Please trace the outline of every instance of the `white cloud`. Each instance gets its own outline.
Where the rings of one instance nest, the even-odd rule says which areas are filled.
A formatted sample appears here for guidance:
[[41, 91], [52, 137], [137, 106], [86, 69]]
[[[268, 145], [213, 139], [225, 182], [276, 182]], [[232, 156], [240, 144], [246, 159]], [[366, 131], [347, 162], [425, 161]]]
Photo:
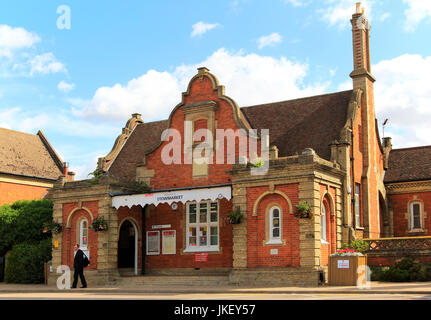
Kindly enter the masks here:
[[352, 80], [347, 80], [342, 83], [338, 85], [337, 90], [340, 91], [352, 90], [353, 88]]
[[376, 112], [381, 124], [384, 119], [388, 118], [389, 122], [384, 134], [387, 136], [392, 136], [395, 147], [405, 147], [415, 145], [419, 145], [430, 144], [431, 128], [429, 119], [431, 119], [431, 109], [430, 105], [431, 97], [431, 88], [429, 85], [429, 75], [431, 72], [431, 56], [425, 57], [418, 55], [405, 54], [390, 60], [385, 60], [374, 65], [372, 70], [377, 80], [375, 84], [375, 98]]
[[200, 21], [195, 24], [192, 27], [191, 37], [199, 36], [202, 35], [208, 31], [220, 26], [220, 24], [218, 23], [210, 24], [212, 23], [205, 23], [201, 21]]
[[389, 18], [390, 18], [391, 14], [392, 13], [387, 12], [383, 14], [379, 17], [379, 21], [382, 22], [383, 22]]
[[0, 77], [25, 77], [37, 75], [43, 75], [61, 72], [66, 72], [66, 68], [62, 62], [58, 61], [52, 52], [47, 52], [38, 54], [35, 45], [42, 40], [36, 33], [28, 31], [20, 27], [13, 27], [6, 25], [0, 25]]
[[337, 72], [338, 68], [337, 66], [336, 68], [332, 69], [329, 70], [329, 73], [331, 77], [335, 76]]
[[[326, 0], [327, 7], [323, 9], [319, 9], [318, 12], [322, 17], [322, 20], [326, 21], [331, 27], [336, 25], [341, 28], [347, 28], [350, 24], [350, 20], [352, 16], [356, 11], [356, 6], [357, 0]], [[365, 8], [367, 18], [371, 20], [371, 11], [374, 0], [362, 0], [362, 8]]]
[[70, 92], [71, 91], [75, 88], [75, 84], [72, 83], [70, 84], [64, 81], [61, 81], [57, 86], [58, 90], [63, 92], [66, 93]]
[[78, 116], [83, 116], [87, 118], [101, 118], [114, 121], [120, 119], [121, 122], [133, 113], [138, 112], [142, 113], [145, 119], [155, 119], [160, 115], [166, 116], [169, 112], [178, 102], [181, 92], [178, 79], [173, 75], [167, 72], [158, 72], [154, 70], [150, 70], [145, 74], [135, 79], [130, 80], [125, 86], [117, 84], [112, 87], [102, 87], [97, 89], [91, 101], [77, 101], [76, 106], [73, 110], [73, 113]]
[[108, 135], [112, 134], [112, 137], [118, 135], [118, 127], [107, 123], [87, 121], [80, 118], [77, 118], [66, 113], [58, 112], [41, 112], [37, 110], [30, 112], [26, 111], [19, 107], [14, 107], [12, 108], [8, 108], [0, 109], [0, 127], [2, 127], [24, 132], [33, 133], [40, 129], [45, 130], [50, 130], [61, 133], [63, 135], [86, 138], [91, 137], [105, 137]]
[[299, 0], [283, 0], [284, 3], [290, 4], [295, 7], [305, 6], [309, 4], [309, 1]]
[[404, 27], [406, 31], [414, 31], [421, 22], [426, 19], [431, 17], [431, 1], [427, 0], [403, 0], [403, 3], [407, 4], [408, 8], [405, 11], [406, 19]]
[[53, 53], [43, 53], [45, 54], [38, 55], [29, 60], [30, 69], [29, 73], [31, 77], [36, 74], [46, 74], [62, 72], [66, 72], [66, 69], [63, 63], [59, 62], [55, 57]]
[[255, 54], [245, 54], [241, 52], [232, 53], [220, 48], [204, 61], [191, 65], [182, 65], [175, 68], [173, 72], [162, 72], [151, 70], [139, 77], [131, 80], [126, 85], [118, 84], [111, 87], [98, 88], [90, 101], [74, 100], [73, 114], [80, 117], [124, 123], [134, 112], [141, 113], [144, 121], [166, 119], [172, 110], [181, 100], [181, 92], [185, 91], [192, 76], [196, 74], [198, 67], [207, 66], [211, 71], [228, 90], [227, 95], [234, 99], [241, 106], [284, 100], [323, 93], [329, 84], [321, 83], [305, 85], [303, 80], [307, 77], [308, 64], [290, 61], [283, 57], [279, 59]]
[[271, 46], [282, 42], [282, 38], [280, 34], [276, 33], [272, 33], [272, 34], [265, 36], [260, 37], [258, 40], [258, 48], [261, 49], [267, 46]]
[[34, 33], [28, 31], [22, 28], [17, 28], [6, 25], [0, 25], [0, 59], [3, 55], [3, 57], [12, 58], [14, 52], [21, 49], [25, 48], [29, 48], [41, 40], [38, 35]]
[[0, 127], [4, 128], [11, 129], [11, 124], [14, 123], [15, 120], [18, 116], [21, 108], [15, 107], [11, 108], [9, 108], [2, 110], [0, 108]]

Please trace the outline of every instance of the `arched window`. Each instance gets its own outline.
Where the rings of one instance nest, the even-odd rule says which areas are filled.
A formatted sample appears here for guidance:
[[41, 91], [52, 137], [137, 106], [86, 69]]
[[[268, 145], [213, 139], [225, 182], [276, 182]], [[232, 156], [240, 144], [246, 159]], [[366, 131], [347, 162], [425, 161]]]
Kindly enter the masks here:
[[324, 202], [322, 202], [321, 207], [321, 238], [322, 242], [327, 242], [327, 222], [326, 224], [327, 219], [327, 215], [326, 206]]
[[86, 219], [82, 219], [79, 224], [79, 240], [80, 248], [83, 250], [87, 250], [88, 244], [88, 222]]
[[269, 238], [270, 242], [281, 242], [281, 211], [279, 207], [273, 207], [270, 209], [269, 220], [269, 233], [270, 237]]

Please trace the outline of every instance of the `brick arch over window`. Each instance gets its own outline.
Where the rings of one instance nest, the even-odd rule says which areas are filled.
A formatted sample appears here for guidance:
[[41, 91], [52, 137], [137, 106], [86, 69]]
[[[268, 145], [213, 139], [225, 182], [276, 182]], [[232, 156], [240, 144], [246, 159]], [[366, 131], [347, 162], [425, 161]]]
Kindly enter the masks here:
[[81, 208], [78, 207], [74, 209], [69, 213], [66, 224], [66, 228], [70, 228], [71, 227], [71, 223], [73, 215], [77, 212], [81, 210], [82, 210], [86, 211], [89, 215], [91, 219], [88, 221], [90, 225], [94, 219], [94, 216], [90, 209], [89, 209], [85, 207], [81, 207]]
[[276, 190], [272, 191], [269, 191], [265, 192], [261, 195], [259, 197], [255, 202], [253, 209], [252, 216], [257, 216], [257, 212], [259, 204], [263, 198], [267, 196], [267, 195], [276, 194], [280, 195], [282, 197], [287, 201], [289, 208], [289, 209], [288, 213], [292, 213], [293, 209], [292, 204], [288, 196], [284, 193], [280, 191]]
[[322, 194], [321, 200], [321, 204], [324, 200], [325, 201], [327, 202], [329, 206], [327, 209], [329, 209], [330, 215], [333, 216], [335, 215], [335, 201], [332, 194], [330, 192], [326, 191]]

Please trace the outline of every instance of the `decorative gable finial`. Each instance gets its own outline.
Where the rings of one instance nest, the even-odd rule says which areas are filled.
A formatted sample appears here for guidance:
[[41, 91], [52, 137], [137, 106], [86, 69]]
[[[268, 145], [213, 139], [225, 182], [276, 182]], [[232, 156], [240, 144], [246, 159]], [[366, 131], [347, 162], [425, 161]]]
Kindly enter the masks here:
[[199, 74], [200, 76], [199, 78], [201, 82], [203, 80], [203, 76], [209, 72], [209, 69], [205, 67], [199, 67], [200, 68], [197, 68], [198, 72], [198, 76]]

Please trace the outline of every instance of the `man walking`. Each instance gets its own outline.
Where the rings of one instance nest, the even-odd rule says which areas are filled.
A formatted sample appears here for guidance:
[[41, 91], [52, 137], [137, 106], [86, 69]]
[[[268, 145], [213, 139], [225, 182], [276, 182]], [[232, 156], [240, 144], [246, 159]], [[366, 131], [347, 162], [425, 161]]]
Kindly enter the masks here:
[[79, 243], [74, 246], [75, 253], [74, 262], [74, 280], [71, 288], [76, 288], [78, 280], [78, 274], [79, 276], [81, 281], [82, 287], [80, 288], [87, 288], [87, 284], [84, 275], [84, 265], [85, 267], [84, 260], [84, 252], [80, 249], [79, 248]]

